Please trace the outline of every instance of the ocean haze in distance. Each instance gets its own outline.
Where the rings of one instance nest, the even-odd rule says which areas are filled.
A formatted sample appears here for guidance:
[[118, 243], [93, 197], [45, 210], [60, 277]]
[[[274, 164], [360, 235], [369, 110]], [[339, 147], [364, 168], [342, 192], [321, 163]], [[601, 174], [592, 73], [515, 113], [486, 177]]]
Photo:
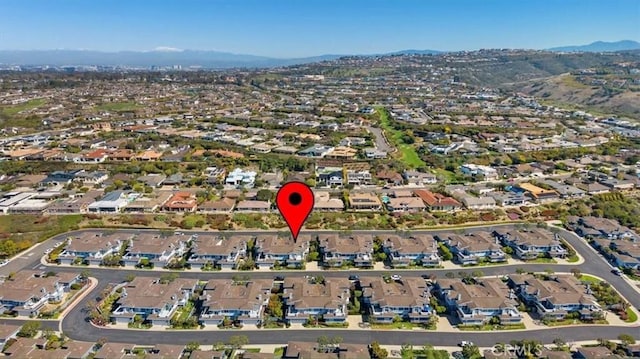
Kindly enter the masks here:
[[[274, 58], [261, 56], [214, 51], [186, 50], [164, 47], [160, 47], [150, 51], [131, 51], [107, 52], [84, 50], [0, 50], [0, 64], [11, 65], [36, 66], [115, 66], [148, 68], [153, 66], [164, 67], [170, 66], [197, 67], [210, 69], [241, 68], [263, 68], [285, 66], [331, 60], [346, 56], [422, 55], [438, 55], [446, 52], [435, 50], [418, 50], [412, 49], [379, 54], [331, 54], [300, 58]], [[559, 47], [547, 50], [553, 51], [570, 52], [582, 51], [587, 52], [601, 52], [635, 50], [640, 49], [640, 43], [630, 40], [625, 40], [616, 42], [595, 42], [588, 45]]]

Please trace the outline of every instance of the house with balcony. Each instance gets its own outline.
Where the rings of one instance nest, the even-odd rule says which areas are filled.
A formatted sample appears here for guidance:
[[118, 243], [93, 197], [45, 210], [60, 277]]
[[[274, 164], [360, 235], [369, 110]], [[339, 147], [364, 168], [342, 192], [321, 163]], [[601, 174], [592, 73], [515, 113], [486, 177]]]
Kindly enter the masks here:
[[421, 186], [433, 184], [437, 184], [437, 178], [434, 174], [430, 173], [425, 173], [413, 170], [405, 170], [403, 173], [403, 177], [409, 185]]
[[349, 210], [358, 211], [378, 211], [382, 209], [382, 203], [376, 194], [371, 192], [354, 192], [349, 194]]
[[555, 275], [547, 279], [539, 278], [529, 274], [524, 275], [514, 274], [509, 276], [509, 285], [526, 305], [533, 308], [534, 312], [545, 318], [555, 320], [563, 320], [569, 313], [578, 312], [581, 319], [588, 320], [599, 318], [602, 314], [602, 309], [593, 295], [588, 284], [584, 284], [573, 275]]
[[30, 317], [37, 316], [47, 303], [57, 303], [61, 302], [69, 291], [72, 285], [80, 281], [80, 277], [79, 273], [63, 272], [52, 275], [40, 271], [26, 270], [22, 270], [0, 283], [0, 310], [3, 312], [15, 312], [19, 316]]
[[432, 235], [426, 234], [415, 234], [410, 236], [388, 235], [383, 236], [383, 249], [392, 267], [396, 268], [407, 267], [413, 265], [428, 267], [435, 267], [441, 265], [441, 259], [438, 254], [438, 244]]
[[611, 240], [626, 239], [640, 239], [637, 234], [627, 227], [622, 225], [617, 221], [612, 219], [589, 216], [585, 217], [569, 217], [567, 220], [569, 228], [575, 231], [579, 235], [588, 239], [596, 239], [598, 238]]
[[515, 256], [523, 260], [534, 259], [542, 256], [564, 258], [568, 252], [562, 245], [558, 234], [542, 228], [524, 229], [519, 229], [502, 227], [494, 231], [494, 234], [504, 246], [511, 247]]
[[404, 278], [397, 280], [387, 279], [380, 277], [365, 277], [360, 279], [360, 284], [362, 288], [363, 303], [369, 307], [370, 316], [375, 322], [388, 323], [392, 323], [396, 317], [400, 317], [404, 321], [415, 323], [428, 323], [433, 314], [433, 309], [430, 304], [430, 290], [424, 279], [417, 277]]
[[98, 200], [88, 205], [88, 211], [91, 213], [118, 213], [122, 211], [125, 207], [136, 199], [140, 196], [140, 194], [131, 192], [119, 191], [114, 191], [106, 193], [103, 197]]
[[507, 258], [498, 240], [494, 238], [491, 233], [483, 231], [476, 231], [471, 233], [459, 234], [438, 235], [438, 239], [444, 243], [452, 252], [456, 260], [463, 265], [473, 265], [483, 261], [496, 262], [505, 262]]
[[171, 318], [175, 313], [177, 309], [187, 304], [189, 300], [194, 293], [198, 283], [198, 279], [177, 278], [171, 281], [163, 281], [157, 278], [147, 277], [135, 277], [132, 281], [123, 286], [121, 296], [116, 303], [116, 308], [111, 314], [111, 319], [117, 323], [132, 323], [137, 314], [145, 321], [149, 321], [155, 326], [169, 326]]
[[130, 242], [127, 252], [122, 258], [125, 265], [130, 267], [142, 264], [149, 264], [158, 267], [164, 267], [174, 260], [180, 259], [187, 252], [187, 245], [194, 237], [190, 235], [182, 234], [175, 234], [165, 235], [148, 232], [142, 232], [135, 236]]
[[351, 285], [350, 281], [345, 278], [322, 278], [288, 277], [284, 279], [282, 299], [286, 307], [285, 318], [290, 323], [305, 323], [310, 316], [326, 322], [340, 323], [346, 320], [348, 312], [347, 308], [350, 297], [350, 289]]
[[277, 264], [280, 266], [285, 266], [289, 268], [303, 268], [306, 258], [309, 253], [310, 243], [314, 238], [310, 235], [300, 234], [295, 242], [291, 236], [281, 236], [277, 234], [266, 234], [256, 236], [254, 248], [255, 257], [255, 262], [258, 267], [272, 267]]
[[475, 284], [467, 284], [459, 279], [438, 279], [434, 286], [434, 292], [444, 304], [460, 321], [462, 325], [480, 325], [488, 323], [492, 318], [497, 317], [501, 324], [514, 324], [521, 323], [522, 316], [518, 309], [517, 295], [501, 280], [497, 278], [482, 278], [477, 280]]
[[200, 316], [201, 323], [205, 325], [218, 325], [222, 323], [225, 317], [234, 322], [242, 324], [257, 324], [261, 323], [265, 307], [269, 301], [273, 284], [271, 280], [263, 280], [241, 281], [237, 282], [233, 280], [214, 279], [208, 281], [204, 287], [201, 298], [202, 302], [202, 310]]
[[361, 162], [359, 163], [346, 163], [343, 165], [344, 177], [344, 183], [348, 184], [357, 185], [368, 185], [372, 184], [372, 176], [370, 172], [370, 164], [365, 162]]
[[63, 250], [59, 256], [59, 263], [69, 265], [79, 260], [90, 265], [100, 265], [105, 257], [114, 255], [118, 255], [123, 245], [126, 245], [133, 236], [120, 233], [115, 233], [109, 234], [102, 232], [96, 232], [90, 231], [84, 232], [76, 236], [69, 237]]
[[387, 209], [391, 212], [407, 212], [411, 213], [420, 212], [424, 211], [426, 207], [424, 203], [421, 198], [415, 197], [410, 196], [408, 197], [391, 197], [386, 201], [386, 205]]
[[199, 234], [192, 240], [191, 254], [187, 261], [192, 269], [201, 269], [208, 266], [218, 268], [216, 267], [231, 269], [235, 268], [240, 258], [246, 257], [247, 243], [251, 240], [251, 236], [231, 235]]
[[257, 174], [255, 171], [245, 171], [239, 168], [236, 168], [228, 174], [225, 180], [225, 184], [229, 186], [249, 188], [253, 188]]
[[343, 185], [343, 178], [344, 172], [341, 167], [320, 167], [320, 166], [316, 168], [316, 180], [318, 184], [322, 184], [326, 186], [334, 187], [338, 187]]
[[318, 237], [320, 253], [322, 257], [322, 264], [327, 267], [340, 267], [344, 265], [351, 265], [362, 268], [363, 267], [367, 268], [373, 266], [373, 236], [368, 234], [348, 235], [340, 235], [336, 233], [320, 234]]

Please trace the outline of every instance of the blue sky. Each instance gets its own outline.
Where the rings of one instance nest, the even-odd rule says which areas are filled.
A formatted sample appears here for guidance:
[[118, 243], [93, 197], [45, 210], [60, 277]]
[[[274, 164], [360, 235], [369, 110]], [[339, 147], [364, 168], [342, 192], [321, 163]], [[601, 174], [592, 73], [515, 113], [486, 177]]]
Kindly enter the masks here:
[[484, 48], [540, 48], [589, 43], [597, 40], [614, 41], [625, 39], [640, 41], [640, 0], [345, 0], [53, 0], [0, 0], [0, 49], [84, 49], [108, 51], [133, 50], [151, 50], [158, 47], [186, 49], [212, 50], [277, 57], [293, 57], [326, 54], [368, 54], [410, 49], [469, 50]]

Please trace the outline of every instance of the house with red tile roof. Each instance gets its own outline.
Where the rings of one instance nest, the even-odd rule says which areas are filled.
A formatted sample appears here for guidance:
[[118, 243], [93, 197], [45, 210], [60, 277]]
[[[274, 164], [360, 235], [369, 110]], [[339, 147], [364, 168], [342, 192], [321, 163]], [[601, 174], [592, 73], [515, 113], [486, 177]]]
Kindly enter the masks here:
[[451, 211], [458, 210], [462, 208], [462, 204], [453, 198], [443, 195], [439, 193], [435, 193], [428, 190], [419, 189], [414, 191], [415, 195], [422, 199], [422, 200], [430, 211]]

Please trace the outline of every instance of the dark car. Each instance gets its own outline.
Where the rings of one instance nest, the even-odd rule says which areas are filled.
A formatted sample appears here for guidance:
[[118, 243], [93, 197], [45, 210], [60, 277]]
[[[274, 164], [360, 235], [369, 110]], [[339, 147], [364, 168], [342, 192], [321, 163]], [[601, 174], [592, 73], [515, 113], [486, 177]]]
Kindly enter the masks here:
[[276, 276], [275, 276], [274, 280], [277, 281], [284, 281], [284, 276], [280, 275]]
[[357, 275], [350, 275], [348, 279], [351, 281], [359, 281], [359, 276]]

